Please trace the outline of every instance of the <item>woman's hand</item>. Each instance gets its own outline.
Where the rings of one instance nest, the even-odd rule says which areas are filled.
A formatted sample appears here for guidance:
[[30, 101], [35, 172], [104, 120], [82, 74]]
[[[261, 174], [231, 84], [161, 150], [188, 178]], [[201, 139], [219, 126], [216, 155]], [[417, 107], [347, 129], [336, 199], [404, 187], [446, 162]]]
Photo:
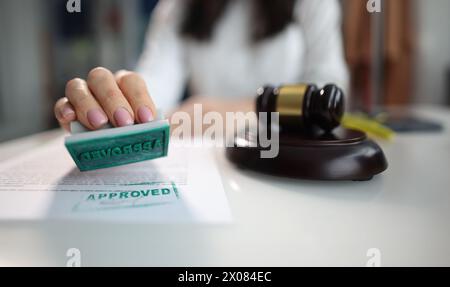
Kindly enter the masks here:
[[201, 105], [203, 115], [209, 112], [216, 112], [221, 114], [224, 119], [227, 112], [243, 112], [245, 113], [255, 111], [254, 105], [254, 98], [250, 97], [243, 97], [240, 99], [224, 99], [212, 97], [196, 96], [192, 96], [178, 107], [172, 114], [176, 112], [185, 112], [189, 114], [193, 119], [194, 115], [194, 105]]
[[115, 127], [119, 127], [131, 125], [135, 123], [143, 123], [151, 121], [156, 117], [156, 110], [153, 102], [148, 92], [144, 80], [136, 73], [123, 70], [116, 73], [115, 75], [110, 71], [104, 68], [99, 67], [90, 71], [86, 80], [78, 78], [72, 79], [67, 83], [64, 97], [57, 101], [54, 109], [55, 115], [61, 126], [67, 130], [70, 130], [70, 122], [77, 120], [81, 122], [84, 126], [92, 130], [99, 129], [109, 122]]
[[[226, 130], [226, 114], [229, 112], [241, 112], [246, 113], [255, 111], [254, 104], [254, 99], [250, 97], [245, 97], [239, 100], [235, 99], [223, 99], [211, 97], [199, 96], [192, 96], [178, 107], [178, 108], [169, 115], [170, 122], [173, 123], [172, 117], [179, 112], [183, 112], [188, 114], [191, 120], [191, 136], [200, 136], [203, 134], [195, 134], [196, 129], [194, 128], [196, 120], [201, 122], [203, 126], [200, 132], [205, 130], [212, 125], [210, 124], [205, 124], [203, 121], [203, 116], [210, 112], [214, 112], [219, 113], [222, 117], [223, 129]], [[196, 114], [195, 105], [201, 105], [201, 114]], [[172, 124], [171, 132], [180, 125], [178, 124]], [[196, 119], [199, 115], [201, 118]]]

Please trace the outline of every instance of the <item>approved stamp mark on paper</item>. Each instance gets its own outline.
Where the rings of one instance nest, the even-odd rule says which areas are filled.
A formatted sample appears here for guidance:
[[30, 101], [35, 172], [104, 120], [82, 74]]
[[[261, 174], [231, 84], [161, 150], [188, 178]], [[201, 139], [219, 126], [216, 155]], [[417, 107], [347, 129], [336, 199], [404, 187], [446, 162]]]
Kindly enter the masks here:
[[102, 191], [90, 192], [82, 197], [82, 200], [75, 205], [72, 210], [74, 212], [85, 212], [107, 210], [118, 209], [139, 208], [171, 204], [180, 200], [177, 186], [174, 182], [166, 183], [161, 183], [159, 182], [151, 184], [122, 186], [121, 189], [106, 191]]

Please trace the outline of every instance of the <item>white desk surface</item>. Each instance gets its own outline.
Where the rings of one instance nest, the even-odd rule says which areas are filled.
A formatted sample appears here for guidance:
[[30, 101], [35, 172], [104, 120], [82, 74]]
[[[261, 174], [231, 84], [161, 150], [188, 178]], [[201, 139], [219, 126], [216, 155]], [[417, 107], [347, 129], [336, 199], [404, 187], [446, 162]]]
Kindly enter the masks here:
[[[423, 107], [418, 110], [421, 115], [440, 120], [445, 126], [445, 133], [423, 133], [399, 135], [393, 143], [381, 143], [389, 162], [389, 168], [385, 173], [368, 182], [316, 182], [277, 178], [238, 170], [225, 160], [223, 152], [217, 152], [217, 161], [234, 219], [234, 224], [221, 226], [201, 225], [158, 225], [140, 224], [132, 225], [84, 223], [26, 222], [0, 222], [0, 265], [55, 266], [65, 266], [67, 260], [66, 251], [70, 248], [78, 248], [81, 252], [81, 265], [86, 266], [96, 265], [107, 266], [238, 266], [365, 266], [368, 259], [366, 253], [369, 248], [378, 248], [381, 253], [381, 265], [386, 266], [450, 266], [450, 109]], [[0, 145], [0, 161], [15, 155], [15, 151], [32, 148], [60, 135], [61, 131], [51, 131]]]

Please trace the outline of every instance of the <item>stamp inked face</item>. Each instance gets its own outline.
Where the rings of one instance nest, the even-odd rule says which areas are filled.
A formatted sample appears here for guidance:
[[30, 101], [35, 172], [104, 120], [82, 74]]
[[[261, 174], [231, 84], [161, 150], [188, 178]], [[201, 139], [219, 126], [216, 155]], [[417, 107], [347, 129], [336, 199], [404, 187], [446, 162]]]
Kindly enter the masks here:
[[129, 155], [133, 153], [144, 153], [155, 152], [159, 151], [164, 147], [160, 139], [153, 139], [153, 140], [120, 146], [112, 146], [108, 148], [104, 148], [99, 150], [94, 150], [81, 153], [78, 157], [80, 161], [92, 161], [105, 159], [109, 159], [125, 155]]
[[163, 157], [168, 154], [168, 150], [170, 134], [170, 127], [167, 120], [161, 120], [149, 123], [119, 128], [112, 128], [96, 131], [79, 133], [66, 138], [65, 144], [68, 150], [80, 171], [86, 171], [123, 165]]

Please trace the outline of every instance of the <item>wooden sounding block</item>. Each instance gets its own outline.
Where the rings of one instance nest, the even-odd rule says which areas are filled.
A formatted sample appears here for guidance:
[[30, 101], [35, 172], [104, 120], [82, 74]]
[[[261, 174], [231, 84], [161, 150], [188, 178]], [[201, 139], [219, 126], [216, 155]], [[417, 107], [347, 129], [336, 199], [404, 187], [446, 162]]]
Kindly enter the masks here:
[[344, 111], [344, 95], [341, 89], [332, 84], [327, 85], [321, 89], [312, 84], [299, 84], [275, 87], [269, 86], [258, 89], [258, 96], [256, 102], [256, 113], [279, 113], [279, 122], [275, 127], [279, 137], [279, 154], [274, 158], [262, 158], [260, 153], [263, 149], [258, 141], [259, 137], [257, 133], [263, 128], [271, 135], [274, 131], [274, 125], [270, 122], [259, 126], [258, 132], [253, 135], [249, 128], [243, 135], [234, 137], [234, 147], [227, 148], [226, 153], [228, 159], [239, 166], [274, 175], [303, 179], [322, 180], [368, 180], [387, 169], [387, 161], [381, 148], [373, 141], [367, 138], [366, 134], [360, 131], [344, 129], [339, 127]]
[[261, 158], [260, 152], [262, 148], [255, 142], [258, 137], [247, 132], [243, 138], [234, 138], [241, 146], [227, 148], [226, 154], [228, 159], [240, 167], [278, 176], [282, 176], [301, 179], [320, 180], [348, 180], [361, 181], [368, 180], [387, 169], [388, 164], [383, 152], [377, 144], [366, 137], [364, 133], [357, 131], [340, 128], [328, 135], [321, 134], [309, 135], [304, 134], [300, 135], [280, 134], [279, 153], [276, 158]]

